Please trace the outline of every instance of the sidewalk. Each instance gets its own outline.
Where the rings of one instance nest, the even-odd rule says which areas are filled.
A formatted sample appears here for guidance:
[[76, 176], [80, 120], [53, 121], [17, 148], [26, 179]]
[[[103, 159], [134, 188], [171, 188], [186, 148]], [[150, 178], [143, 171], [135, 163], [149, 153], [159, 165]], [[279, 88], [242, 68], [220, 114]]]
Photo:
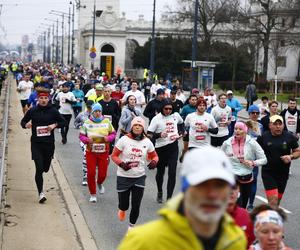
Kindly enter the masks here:
[[5, 206], [3, 210], [4, 216], [2, 223], [2, 244], [1, 249], [5, 250], [32, 249], [30, 250], [41, 249], [59, 249], [82, 249], [82, 242], [80, 242], [74, 223], [69, 214], [69, 208], [65, 201], [62, 191], [56, 180], [60, 178], [53, 171], [53, 166], [47, 174], [44, 174], [44, 190], [46, 194], [47, 200], [45, 204], [39, 204], [37, 191], [34, 180], [35, 168], [33, 161], [31, 160], [30, 143], [30, 137], [31, 131], [22, 129], [20, 125], [20, 121], [23, 116], [16, 91], [15, 82], [13, 81], [9, 83], [11, 86], [10, 109], [9, 131], [8, 146], [6, 183], [7, 187]]

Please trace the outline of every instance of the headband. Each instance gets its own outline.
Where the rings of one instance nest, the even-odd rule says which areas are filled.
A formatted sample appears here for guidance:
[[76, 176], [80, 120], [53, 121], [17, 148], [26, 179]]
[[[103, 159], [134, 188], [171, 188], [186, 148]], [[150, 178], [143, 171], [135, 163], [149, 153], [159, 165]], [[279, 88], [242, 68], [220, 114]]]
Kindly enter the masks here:
[[265, 210], [256, 215], [256, 217], [255, 221], [254, 226], [256, 230], [259, 229], [260, 226], [265, 223], [273, 223], [281, 227], [283, 227], [283, 220], [279, 213], [273, 210]]

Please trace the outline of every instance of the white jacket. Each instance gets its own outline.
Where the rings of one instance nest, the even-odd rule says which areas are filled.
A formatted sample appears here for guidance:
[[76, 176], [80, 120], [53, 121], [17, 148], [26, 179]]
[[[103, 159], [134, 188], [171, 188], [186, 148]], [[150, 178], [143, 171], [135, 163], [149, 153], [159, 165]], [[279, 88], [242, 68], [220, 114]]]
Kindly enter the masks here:
[[[244, 159], [254, 161], [255, 165], [257, 166], [261, 166], [266, 164], [267, 163], [267, 159], [263, 150], [260, 145], [256, 142], [256, 140], [247, 135], [246, 138], [244, 146]], [[240, 162], [240, 160], [233, 154], [232, 141], [234, 137], [231, 137], [225, 141], [221, 147], [221, 148], [229, 158], [232, 164], [233, 168], [233, 173], [236, 175], [243, 176], [251, 174], [253, 169], [252, 167], [248, 167]]]

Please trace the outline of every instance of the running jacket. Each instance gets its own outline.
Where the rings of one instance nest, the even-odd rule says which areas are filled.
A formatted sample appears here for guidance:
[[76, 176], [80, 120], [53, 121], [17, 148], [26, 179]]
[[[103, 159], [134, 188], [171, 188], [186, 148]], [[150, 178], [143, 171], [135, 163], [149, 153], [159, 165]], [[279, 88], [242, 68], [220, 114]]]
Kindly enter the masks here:
[[57, 127], [61, 127], [65, 125], [65, 120], [56, 108], [55, 108], [50, 104], [48, 104], [48, 105], [44, 107], [39, 105], [33, 108], [29, 109], [26, 113], [24, 117], [21, 121], [21, 125], [24, 130], [26, 125], [31, 119], [32, 127], [32, 132], [31, 141], [33, 142], [54, 143], [54, 130], [51, 131], [50, 135], [43, 135], [40, 132], [40, 136], [37, 136], [37, 130], [42, 129], [41, 126], [42, 127], [57, 123]]
[[[130, 231], [121, 243], [118, 249], [121, 250], [148, 250], [152, 249], [161, 250], [204, 250], [204, 248], [197, 236], [193, 231], [186, 217], [182, 215], [178, 212], [180, 204], [183, 200], [183, 195], [182, 193], [168, 201], [166, 206], [159, 211], [160, 219], [147, 223], [147, 224], [135, 227], [135, 229]], [[245, 250], [247, 245], [244, 232], [238, 227], [229, 215], [225, 214], [222, 220], [222, 231], [215, 250]]]
[[[265, 154], [261, 146], [252, 138], [248, 135], [247, 134], [245, 141], [244, 147], [241, 151], [241, 155], [239, 155], [245, 159], [245, 160], [249, 160], [254, 161], [256, 167], [257, 166], [261, 166], [267, 164], [267, 159]], [[226, 140], [221, 147], [221, 148], [225, 153], [230, 160], [233, 168], [232, 170], [235, 175], [244, 176], [252, 173], [253, 169], [241, 163], [237, 156], [236, 157], [233, 153], [233, 148], [232, 143], [234, 136]]]

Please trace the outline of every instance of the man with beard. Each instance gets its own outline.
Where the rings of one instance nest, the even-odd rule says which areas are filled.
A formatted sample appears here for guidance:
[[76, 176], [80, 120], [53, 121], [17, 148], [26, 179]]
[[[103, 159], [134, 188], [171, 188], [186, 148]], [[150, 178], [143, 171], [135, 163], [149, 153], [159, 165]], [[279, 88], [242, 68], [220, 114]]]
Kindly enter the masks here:
[[34, 160], [36, 168], [35, 179], [38, 191], [39, 197], [39, 203], [43, 203], [47, 200], [43, 191], [43, 173], [48, 173], [54, 153], [55, 146], [54, 143], [54, 130], [55, 128], [64, 126], [65, 121], [58, 111], [49, 102], [49, 94], [50, 90], [39, 90], [38, 97], [38, 105], [35, 107], [28, 110], [21, 122], [22, 128], [27, 129], [31, 128], [32, 132], [31, 141], [31, 145], [32, 159]]
[[243, 231], [238, 227], [230, 216], [225, 212], [230, 197], [231, 189], [235, 182], [234, 177], [231, 171], [232, 166], [223, 152], [216, 148], [209, 146], [195, 149], [188, 152], [185, 157], [183, 162], [181, 175], [183, 192], [173, 199], [169, 201], [166, 207], [160, 210], [161, 218], [155, 221], [139, 227], [129, 232], [120, 245], [119, 250], [165, 249], [182, 250], [196, 249], [201, 250], [211, 249], [242, 250], [246, 249], [246, 240]]

